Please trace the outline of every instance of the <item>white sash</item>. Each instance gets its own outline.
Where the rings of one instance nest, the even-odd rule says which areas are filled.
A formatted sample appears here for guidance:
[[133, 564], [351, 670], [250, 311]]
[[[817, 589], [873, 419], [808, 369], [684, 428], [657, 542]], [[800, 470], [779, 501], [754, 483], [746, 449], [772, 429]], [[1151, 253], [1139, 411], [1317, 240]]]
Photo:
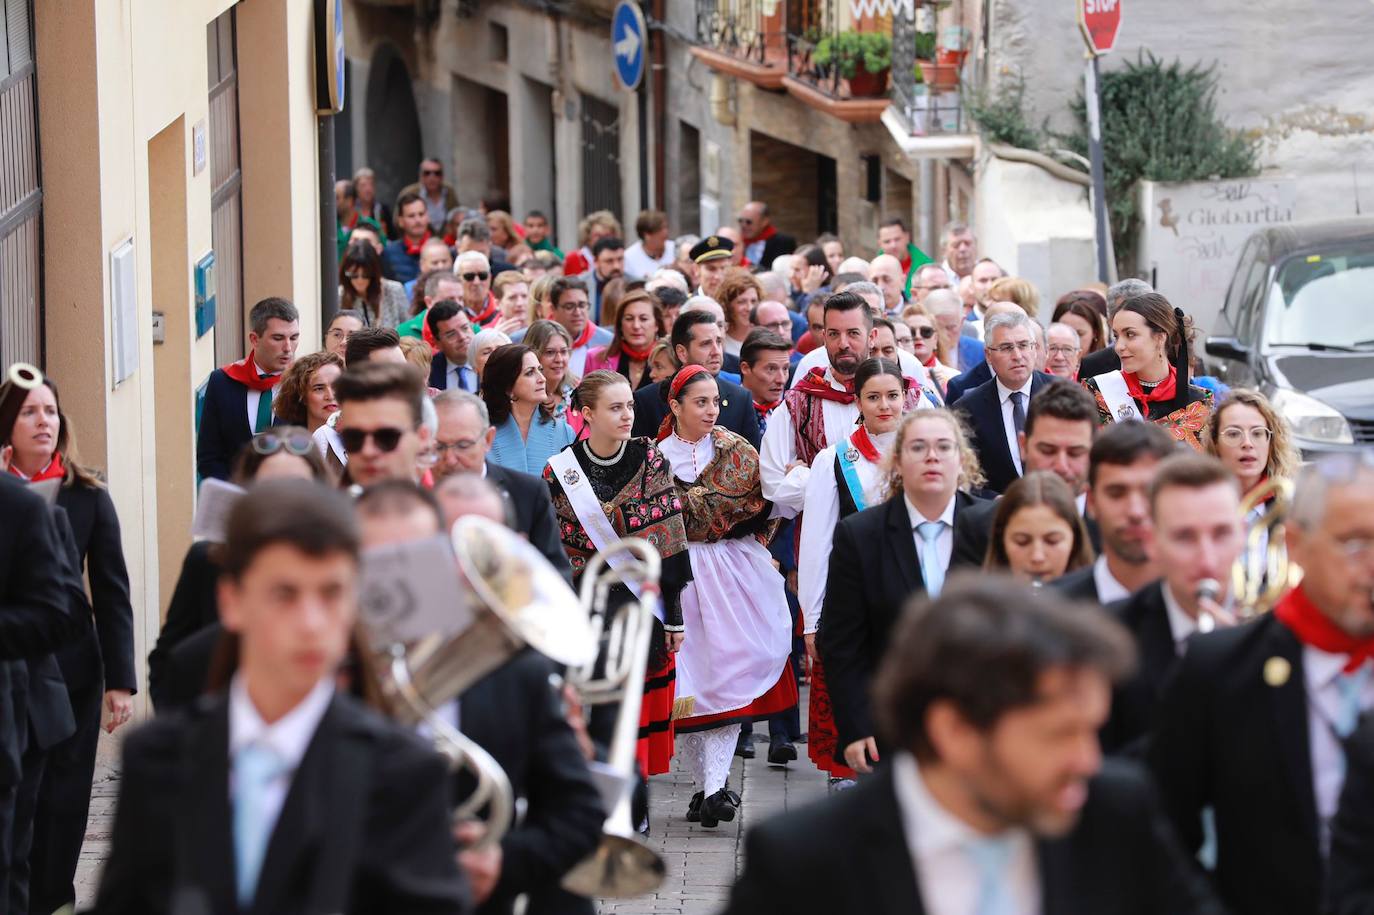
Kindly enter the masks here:
[[[605, 551], [608, 545], [620, 539], [574, 454], [574, 449], [569, 447], [550, 457], [548, 464], [562, 487], [577, 518], [592, 544], [600, 551]], [[624, 551], [607, 555], [608, 564], [617, 570], [633, 560]], [[638, 584], [625, 582], [638, 599], [641, 593]], [[662, 608], [655, 605], [656, 614], [662, 619]]]
[[1133, 420], [1145, 420], [1130, 394], [1121, 371], [1117, 370], [1097, 376], [1093, 379], [1101, 392], [1111, 414], [1113, 422]]

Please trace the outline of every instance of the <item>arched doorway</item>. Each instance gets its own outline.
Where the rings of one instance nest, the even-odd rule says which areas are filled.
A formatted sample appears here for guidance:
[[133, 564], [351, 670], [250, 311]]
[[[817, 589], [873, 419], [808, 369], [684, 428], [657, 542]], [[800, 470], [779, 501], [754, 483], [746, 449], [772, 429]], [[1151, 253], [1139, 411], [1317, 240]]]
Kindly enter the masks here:
[[369, 161], [365, 163], [376, 172], [377, 198], [390, 206], [401, 189], [416, 180], [421, 156], [421, 132], [411, 78], [404, 62], [392, 45], [381, 45], [375, 53], [369, 72], [366, 106], [367, 153]]

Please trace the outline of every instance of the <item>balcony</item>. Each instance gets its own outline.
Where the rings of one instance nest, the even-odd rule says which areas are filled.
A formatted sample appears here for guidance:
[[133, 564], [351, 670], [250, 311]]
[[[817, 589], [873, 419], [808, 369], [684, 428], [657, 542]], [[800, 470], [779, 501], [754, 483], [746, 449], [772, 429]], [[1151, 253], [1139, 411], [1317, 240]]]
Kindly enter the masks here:
[[764, 89], [779, 90], [787, 73], [786, 0], [696, 0], [696, 30], [698, 43], [690, 52], [710, 68], [748, 81]]

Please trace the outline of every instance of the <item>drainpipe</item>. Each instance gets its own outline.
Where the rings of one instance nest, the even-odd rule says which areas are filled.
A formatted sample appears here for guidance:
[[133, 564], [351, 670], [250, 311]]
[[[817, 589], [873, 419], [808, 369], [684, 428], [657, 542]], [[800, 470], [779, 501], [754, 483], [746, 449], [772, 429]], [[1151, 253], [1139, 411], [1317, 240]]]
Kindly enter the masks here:
[[666, 127], [667, 123], [666, 102], [666, 48], [667, 34], [663, 26], [665, 15], [665, 0], [652, 0], [652, 15], [654, 22], [660, 25], [653, 38], [652, 72], [653, 76], [654, 136], [654, 208], [660, 211], [666, 211]]

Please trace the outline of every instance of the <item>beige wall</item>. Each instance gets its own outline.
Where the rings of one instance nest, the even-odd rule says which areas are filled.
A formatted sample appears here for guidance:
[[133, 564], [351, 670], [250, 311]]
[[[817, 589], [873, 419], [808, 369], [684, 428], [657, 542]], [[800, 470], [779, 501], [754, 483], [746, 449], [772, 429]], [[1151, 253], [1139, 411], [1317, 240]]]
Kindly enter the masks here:
[[[207, 119], [206, 26], [233, 4], [230, 0], [74, 0], [60, 5], [40, 4], [36, 16], [41, 148], [44, 179], [44, 256], [48, 370], [58, 382], [85, 461], [104, 470], [121, 520], [135, 613], [138, 658], [146, 658], [186, 547], [192, 510], [194, 391], [214, 367], [213, 332], [193, 340], [193, 263], [211, 247], [209, 167], [194, 174], [192, 130]], [[318, 345], [318, 232], [313, 99], [312, 0], [246, 0], [238, 6], [244, 172], [245, 300], [272, 294], [289, 296], [302, 308], [304, 349]], [[128, 237], [135, 240], [140, 364], [133, 376], [113, 387], [110, 369], [110, 252]], [[167, 314], [167, 342], [154, 347], [150, 325], [153, 310]]]

